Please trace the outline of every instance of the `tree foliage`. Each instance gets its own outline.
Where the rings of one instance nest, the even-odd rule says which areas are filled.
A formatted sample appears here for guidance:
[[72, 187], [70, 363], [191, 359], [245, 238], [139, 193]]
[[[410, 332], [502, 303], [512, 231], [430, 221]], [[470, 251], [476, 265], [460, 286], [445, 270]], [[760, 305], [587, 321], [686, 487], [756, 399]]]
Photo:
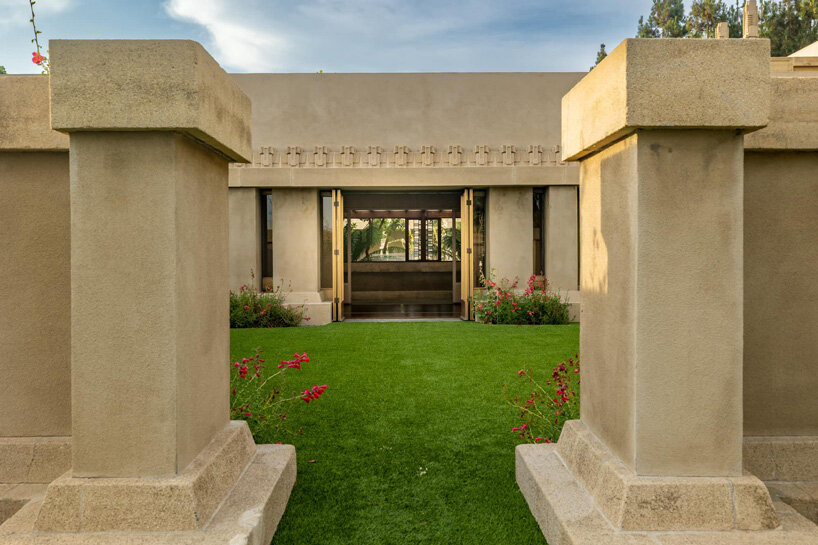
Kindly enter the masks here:
[[759, 7], [759, 36], [771, 39], [771, 56], [786, 56], [818, 40], [818, 0], [798, 0], [770, 1], [761, 0]]
[[602, 43], [598, 52], [597, 53], [596, 61], [594, 65], [591, 69], [597, 65], [606, 57], [607, 57], [607, 53], [605, 47], [606, 47], [604, 43]]
[[[636, 37], [647, 38], [687, 37], [694, 38], [714, 38], [718, 22], [728, 22], [731, 38], [740, 38], [742, 34], [743, 3], [736, 2], [732, 4], [723, 0], [694, 0], [691, 4], [690, 13], [686, 13], [683, 0], [654, 0], [647, 19], [643, 16], [639, 18]], [[818, 0], [759, 0], [759, 37], [770, 39], [772, 56], [786, 56], [818, 40]]]

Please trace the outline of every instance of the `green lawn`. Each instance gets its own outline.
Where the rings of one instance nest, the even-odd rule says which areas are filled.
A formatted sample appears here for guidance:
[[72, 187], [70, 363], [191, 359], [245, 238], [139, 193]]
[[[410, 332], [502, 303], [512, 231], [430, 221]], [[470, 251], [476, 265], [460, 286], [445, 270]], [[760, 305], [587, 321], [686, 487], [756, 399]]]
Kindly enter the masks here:
[[299, 477], [272, 545], [459, 544], [502, 545], [542, 545], [546, 543], [514, 480], [514, 448], [520, 439], [509, 431], [517, 423], [515, 411], [505, 404], [500, 385], [507, 381], [521, 390], [527, 388], [515, 375], [520, 367], [532, 367], [547, 376], [551, 367], [578, 351], [578, 326], [490, 326], [464, 322], [392, 323], [343, 323], [319, 327], [231, 330], [232, 359], [250, 356], [257, 345], [263, 348], [269, 364], [306, 349], [312, 361], [289, 375], [288, 389], [328, 383], [327, 391], [318, 401], [289, 410], [289, 418], [304, 426], [305, 434], [295, 438]]

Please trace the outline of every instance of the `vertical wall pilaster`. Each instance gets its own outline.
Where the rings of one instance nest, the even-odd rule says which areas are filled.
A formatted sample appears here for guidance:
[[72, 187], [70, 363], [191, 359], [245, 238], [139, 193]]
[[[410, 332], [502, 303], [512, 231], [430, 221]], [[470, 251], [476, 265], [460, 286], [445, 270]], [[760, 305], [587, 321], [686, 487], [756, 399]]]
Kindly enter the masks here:
[[548, 186], [546, 194], [545, 233], [545, 258], [546, 276], [552, 287], [563, 292], [576, 291], [579, 287], [579, 276], [578, 203], [577, 194], [579, 189], [575, 186]]
[[262, 245], [261, 236], [262, 231], [261, 222], [266, 221], [261, 215], [259, 192], [258, 188], [229, 188], [229, 231], [230, 289], [237, 292], [244, 284], [260, 290], [262, 281], [261, 260]]
[[534, 272], [533, 257], [531, 241], [533, 234], [533, 194], [531, 188], [505, 187], [492, 187], [488, 193], [487, 212], [487, 269], [494, 272], [498, 280], [505, 278], [511, 282], [518, 281], [518, 287], [524, 290], [525, 283]]

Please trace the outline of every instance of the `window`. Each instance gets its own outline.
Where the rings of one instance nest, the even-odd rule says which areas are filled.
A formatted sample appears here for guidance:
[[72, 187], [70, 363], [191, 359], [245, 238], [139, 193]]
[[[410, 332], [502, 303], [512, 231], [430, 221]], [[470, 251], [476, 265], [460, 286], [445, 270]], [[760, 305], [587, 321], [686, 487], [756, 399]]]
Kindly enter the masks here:
[[351, 260], [356, 262], [406, 261], [406, 220], [402, 218], [353, 218], [345, 223], [345, 252], [349, 252], [349, 243], [351, 243]]
[[486, 270], [486, 190], [475, 190], [473, 193], [473, 242], [474, 264], [474, 281], [476, 287], [480, 287], [480, 279], [485, 276]]
[[320, 273], [320, 285], [322, 289], [332, 289], [332, 209], [333, 207], [331, 191], [321, 191], [320, 193], [321, 215], [322, 213], [321, 222], [322, 229], [321, 236]]
[[272, 231], [273, 227], [272, 222], [272, 194], [269, 190], [261, 193], [261, 227], [262, 231], [261, 235], [262, 245], [262, 278], [271, 278], [273, 275], [273, 264]]
[[[345, 221], [345, 257], [350, 250], [348, 246], [351, 242], [351, 261], [356, 262], [437, 261], [452, 261], [452, 246], [452, 218], [384, 217], [359, 218]], [[456, 223], [456, 260], [460, 259], [460, 219]]]
[[545, 275], [545, 239], [544, 235], [546, 194], [544, 189], [535, 187], [533, 195], [533, 261], [534, 267], [533, 274], [542, 276]]

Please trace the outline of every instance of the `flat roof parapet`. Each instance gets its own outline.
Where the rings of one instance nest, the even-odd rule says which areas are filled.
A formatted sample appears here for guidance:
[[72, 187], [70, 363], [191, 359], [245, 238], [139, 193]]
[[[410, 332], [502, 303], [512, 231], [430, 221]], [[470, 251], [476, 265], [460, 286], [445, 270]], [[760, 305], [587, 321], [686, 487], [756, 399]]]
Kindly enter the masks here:
[[68, 136], [51, 129], [49, 117], [49, 77], [41, 75], [2, 75], [0, 79], [0, 151], [67, 151], [69, 144]]

